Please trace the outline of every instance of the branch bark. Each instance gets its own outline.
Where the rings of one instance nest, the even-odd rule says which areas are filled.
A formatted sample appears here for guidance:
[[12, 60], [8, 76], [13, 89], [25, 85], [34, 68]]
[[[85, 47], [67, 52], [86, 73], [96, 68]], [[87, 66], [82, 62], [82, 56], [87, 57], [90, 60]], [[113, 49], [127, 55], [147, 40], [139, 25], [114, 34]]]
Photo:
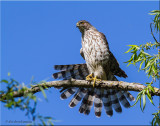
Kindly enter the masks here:
[[[42, 89], [47, 89], [53, 87], [58, 88], [62, 87], [66, 88], [73, 87], [78, 87], [93, 88], [93, 82], [89, 82], [85, 80], [78, 80], [73, 79], [69, 80], [53, 81], [47, 82], [40, 84], [35, 85], [23, 92], [16, 92], [18, 91], [13, 92], [13, 97], [21, 97], [25, 95], [27, 93], [33, 93], [33, 94], [41, 91], [40, 87], [44, 88]], [[120, 81], [102, 81], [100, 82], [99, 82], [95, 84], [95, 88], [113, 89], [128, 91], [134, 91], [139, 92], [146, 88], [147, 87], [139, 83], [132, 83]], [[160, 89], [155, 87], [153, 87], [155, 92], [151, 92], [153, 96], [154, 95], [160, 96]], [[2, 98], [5, 94], [0, 94], [0, 100], [1, 102]], [[4, 101], [6, 99], [4, 98], [3, 98]]]

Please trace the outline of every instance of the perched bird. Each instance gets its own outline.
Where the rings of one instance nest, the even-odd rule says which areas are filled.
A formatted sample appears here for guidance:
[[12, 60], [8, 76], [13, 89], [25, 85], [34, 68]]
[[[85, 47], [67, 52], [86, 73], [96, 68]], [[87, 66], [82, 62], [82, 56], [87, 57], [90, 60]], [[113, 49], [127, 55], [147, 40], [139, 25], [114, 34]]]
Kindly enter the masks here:
[[82, 100], [79, 110], [80, 113], [89, 114], [94, 101], [94, 109], [96, 117], [100, 117], [101, 115], [102, 106], [104, 106], [106, 113], [109, 117], [113, 115], [113, 109], [117, 112], [122, 112], [122, 109], [120, 103], [126, 108], [130, 107], [130, 102], [129, 104], [128, 99], [133, 102], [134, 98], [128, 91], [123, 91], [112, 89], [98, 89], [94, 87], [95, 83], [101, 80], [104, 80], [117, 81], [115, 75], [117, 76], [126, 78], [127, 76], [125, 72], [120, 68], [119, 64], [114, 56], [109, 49], [109, 46], [106, 38], [104, 34], [100, 32], [93, 26], [87, 21], [83, 20], [80, 21], [75, 25], [78, 27], [82, 35], [81, 39], [82, 43], [82, 47], [80, 51], [81, 56], [85, 59], [86, 63], [84, 64], [59, 65], [54, 66], [55, 70], [59, 70], [61, 72], [55, 73], [53, 74], [53, 78], [57, 79], [60, 78], [65, 80], [70, 78], [77, 79], [92, 81], [94, 81], [93, 88], [82, 88], [84, 87], [79, 88], [73, 87], [65, 89], [65, 88], [62, 89], [63, 93], [62, 92], [61, 97], [62, 99], [66, 99], [72, 95], [75, 94], [73, 98], [70, 102], [69, 105], [71, 108], [74, 107]]

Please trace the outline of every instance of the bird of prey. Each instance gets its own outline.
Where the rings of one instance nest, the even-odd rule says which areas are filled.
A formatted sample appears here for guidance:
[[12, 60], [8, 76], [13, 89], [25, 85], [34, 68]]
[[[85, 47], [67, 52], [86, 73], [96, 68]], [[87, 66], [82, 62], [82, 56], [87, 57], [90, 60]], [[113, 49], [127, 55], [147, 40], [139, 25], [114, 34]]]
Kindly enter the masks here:
[[80, 51], [81, 56], [85, 59], [86, 63], [82, 64], [60, 65], [56, 65], [54, 66], [55, 70], [61, 71], [53, 74], [53, 78], [58, 79], [62, 79], [66, 80], [71, 78], [76, 79], [86, 80], [90, 81], [94, 81], [93, 88], [84, 88], [82, 87], [78, 88], [74, 87], [68, 88], [64, 88], [60, 91], [64, 91], [61, 95], [61, 99], [66, 99], [72, 95], [75, 94], [69, 104], [70, 108], [74, 107], [82, 100], [79, 110], [79, 112], [88, 115], [94, 102], [94, 109], [96, 117], [100, 117], [101, 115], [102, 106], [104, 106], [106, 113], [109, 117], [113, 115], [113, 109], [118, 113], [122, 112], [121, 104], [126, 108], [130, 107], [130, 102], [129, 104], [128, 100], [133, 101], [134, 97], [127, 91], [123, 91], [112, 89], [99, 89], [94, 87], [95, 82], [97, 81], [104, 80], [117, 81], [117, 78], [115, 76], [123, 77], [126, 78], [127, 76], [125, 72], [120, 68], [119, 64], [116, 59], [112, 53], [109, 49], [109, 46], [106, 38], [104, 34], [100, 32], [93, 26], [87, 21], [84, 20], [78, 21], [76, 25], [79, 29], [82, 35], [81, 39], [82, 43], [82, 47]]

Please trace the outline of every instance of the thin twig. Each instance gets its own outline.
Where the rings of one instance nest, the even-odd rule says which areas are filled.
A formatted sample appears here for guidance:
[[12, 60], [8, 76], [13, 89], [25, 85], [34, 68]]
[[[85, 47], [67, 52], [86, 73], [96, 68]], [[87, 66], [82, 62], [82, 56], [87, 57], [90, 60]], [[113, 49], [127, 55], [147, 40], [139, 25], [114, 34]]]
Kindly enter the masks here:
[[155, 37], [152, 31], [152, 24], [154, 23], [150, 23], [150, 25], [151, 33], [153, 37], [157, 44], [158, 43], [159, 45], [159, 43]]

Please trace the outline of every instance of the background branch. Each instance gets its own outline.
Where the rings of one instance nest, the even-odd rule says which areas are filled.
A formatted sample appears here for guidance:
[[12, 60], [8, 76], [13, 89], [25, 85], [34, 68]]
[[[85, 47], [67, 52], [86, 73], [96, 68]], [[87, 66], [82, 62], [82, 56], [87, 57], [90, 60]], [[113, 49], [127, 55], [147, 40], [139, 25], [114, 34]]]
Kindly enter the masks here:
[[154, 39], [157, 43], [159, 43], [155, 37], [152, 30], [152, 24], [154, 23], [150, 23], [150, 25], [151, 33]]
[[[25, 95], [25, 94], [32, 93], [40, 92], [41, 90], [41, 88], [46, 89], [53, 87], [58, 88], [62, 87], [66, 88], [73, 87], [78, 87], [93, 88], [93, 82], [89, 82], [85, 80], [80, 80], [70, 79], [72, 80], [68, 80], [54, 81], [46, 82], [44, 83], [35, 85], [28, 89], [23, 92], [21, 91], [14, 91], [13, 93], [13, 97], [21, 97]], [[103, 81], [99, 83], [98, 83], [95, 84], [96, 89], [97, 88], [115, 89], [129, 91], [135, 91], [139, 92], [146, 88], [147, 87], [139, 83], [132, 83], [120, 81]], [[154, 92], [149, 92], [153, 95], [155, 95], [160, 96], [160, 89], [158, 88], [152, 87], [154, 88]], [[5, 94], [0, 94], [0, 101], [5, 100]], [[3, 96], [3, 100], [2, 98]]]

